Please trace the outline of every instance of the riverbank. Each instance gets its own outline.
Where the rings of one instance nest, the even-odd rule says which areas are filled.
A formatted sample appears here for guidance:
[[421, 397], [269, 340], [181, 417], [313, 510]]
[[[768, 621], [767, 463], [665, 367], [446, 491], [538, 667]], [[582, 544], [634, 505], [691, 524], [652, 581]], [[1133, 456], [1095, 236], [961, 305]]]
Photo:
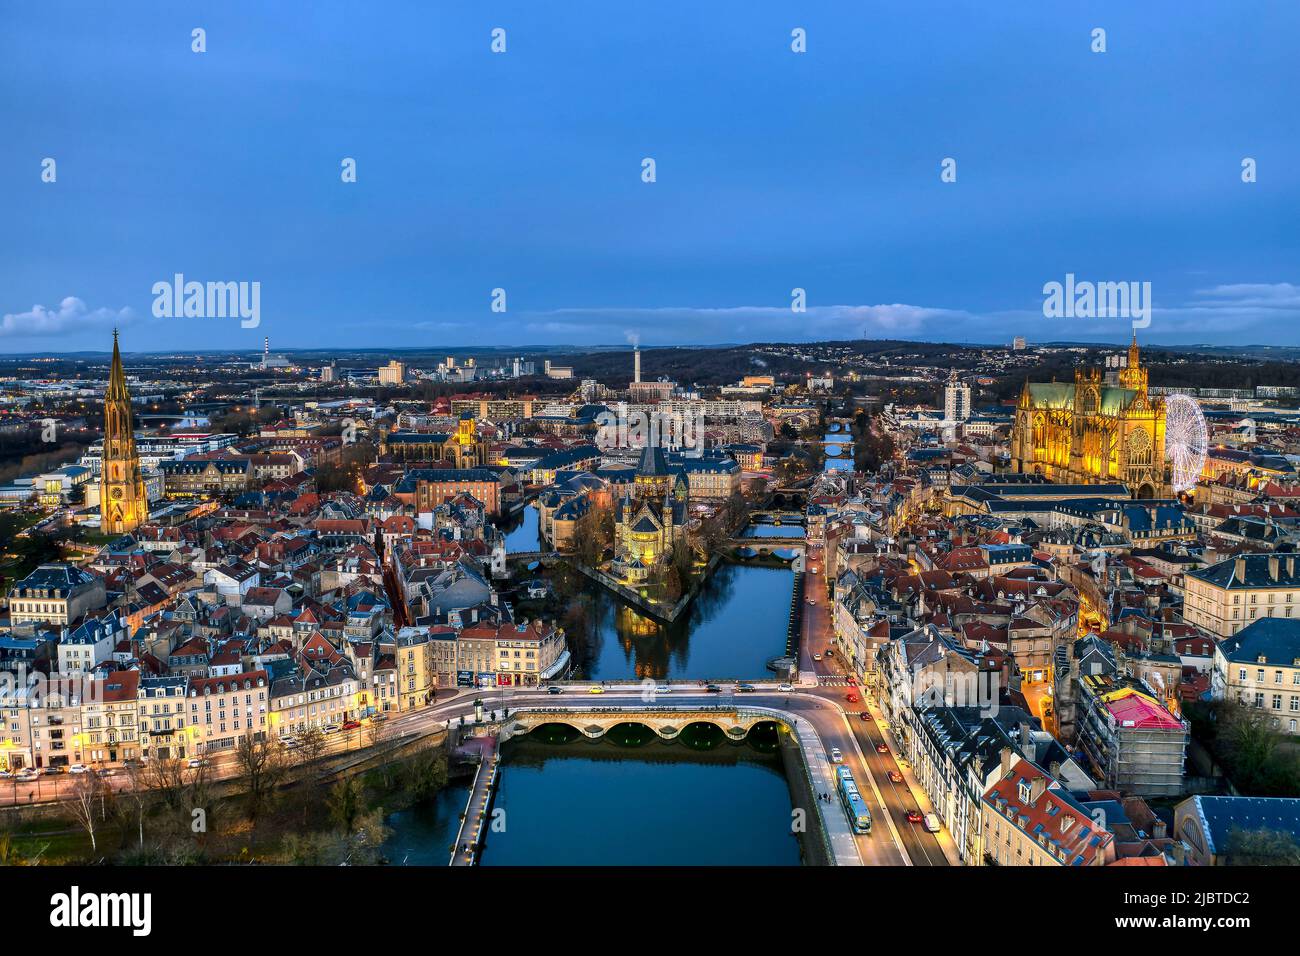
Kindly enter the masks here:
[[290, 765], [278, 747], [249, 762], [250, 769], [231, 779], [209, 780], [202, 768], [151, 768], [138, 790], [112, 791], [102, 787], [91, 799], [11, 809], [0, 814], [0, 864], [35, 865], [66, 864], [175, 865], [247, 863], [332, 865], [388, 862], [382, 849], [387, 836], [386, 815], [436, 796], [460, 770], [450, 763], [442, 734], [361, 756], [342, 767], [328, 759]]

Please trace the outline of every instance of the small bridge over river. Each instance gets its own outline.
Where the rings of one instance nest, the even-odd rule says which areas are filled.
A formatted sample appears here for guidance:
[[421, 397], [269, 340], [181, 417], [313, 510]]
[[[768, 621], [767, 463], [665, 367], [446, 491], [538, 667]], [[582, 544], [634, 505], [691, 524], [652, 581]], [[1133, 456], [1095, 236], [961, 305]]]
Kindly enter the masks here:
[[572, 708], [532, 708], [518, 711], [502, 723], [499, 736], [502, 742], [515, 735], [528, 733], [546, 724], [561, 724], [571, 727], [590, 739], [598, 739], [617, 726], [631, 724], [644, 726], [665, 740], [676, 739], [687, 726], [702, 723], [717, 726], [730, 740], [743, 740], [754, 727], [761, 723], [775, 722], [789, 730], [789, 724], [782, 716], [771, 710], [760, 708], [720, 707], [689, 707], [647, 706], [618, 706], [576, 709]]
[[[836, 787], [834, 766], [828, 755], [828, 747], [808, 717], [771, 707], [730, 703], [713, 706], [685, 702], [679, 705], [635, 702], [605, 706], [524, 706], [496, 725], [496, 742], [500, 743], [548, 725], [560, 724], [574, 729], [589, 739], [599, 739], [616, 728], [639, 724], [666, 741], [676, 739], [688, 728], [702, 724], [717, 728], [731, 741], [740, 742], [759, 724], [774, 723], [798, 750], [798, 768], [790, 767], [792, 786], [805, 795], [800, 806], [812, 806], [814, 793], [832, 793]], [[839, 807], [815, 801], [818, 841], [827, 861], [836, 865], [862, 865], [863, 860], [855, 837]], [[477, 861], [477, 848], [481, 846], [484, 818], [491, 812], [490, 783], [481, 798], [471, 797], [467, 824], [476, 838], [470, 841], [470, 852], [460, 852], [460, 861], [471, 865]], [[494, 762], [491, 769], [493, 783], [497, 766]]]

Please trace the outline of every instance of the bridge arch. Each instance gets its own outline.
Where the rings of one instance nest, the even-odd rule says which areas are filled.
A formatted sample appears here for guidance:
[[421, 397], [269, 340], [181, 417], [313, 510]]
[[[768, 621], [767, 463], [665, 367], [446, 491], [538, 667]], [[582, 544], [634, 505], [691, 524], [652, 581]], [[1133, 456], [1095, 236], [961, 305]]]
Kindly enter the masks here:
[[638, 747], [650, 739], [630, 729], [637, 726], [664, 740], [684, 739], [688, 742], [693, 738], [704, 740], [715, 734], [714, 740], [740, 742], [759, 724], [773, 723], [787, 730], [791, 729], [789, 722], [776, 712], [718, 709], [698, 710], [693, 708], [678, 710], [665, 707], [629, 710], [618, 708], [604, 708], [587, 710], [550, 708], [520, 709], [502, 722], [499, 734], [501, 742], [515, 736], [541, 731], [539, 738], [554, 742], [568, 741], [580, 736], [595, 740], [613, 733], [611, 741]]

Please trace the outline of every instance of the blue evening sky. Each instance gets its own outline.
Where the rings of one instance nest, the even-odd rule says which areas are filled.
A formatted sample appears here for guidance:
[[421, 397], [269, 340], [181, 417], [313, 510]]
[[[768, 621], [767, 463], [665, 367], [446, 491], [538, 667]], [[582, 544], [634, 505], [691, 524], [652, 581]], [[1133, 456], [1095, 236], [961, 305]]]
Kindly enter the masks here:
[[[115, 323], [128, 350], [203, 348], [303, 347], [618, 344], [635, 335], [648, 345], [872, 337], [981, 342], [1128, 339], [1127, 319], [1043, 318], [1043, 285], [1072, 273], [1080, 280], [1150, 282], [1155, 313], [1142, 341], [1300, 344], [1300, 4], [1291, 0], [768, 2], [762, 0], [286, 2], [84, 2], [0, 0], [0, 353], [107, 347]], [[179, 273], [190, 280], [260, 282], [260, 327], [247, 330], [232, 318], [154, 318], [152, 286]], [[357, 183], [340, 182], [342, 158], [357, 160]], [[206, 29], [207, 53], [191, 52], [192, 28]], [[790, 311], [793, 288], [806, 289], [808, 312]], [[793, 28], [807, 30], [807, 53], [791, 52]], [[656, 160], [657, 183], [641, 182], [643, 157]], [[940, 182], [945, 157], [957, 160], [957, 182]], [[507, 312], [490, 311], [492, 289], [505, 289]], [[1106, 29], [1106, 53], [1091, 52], [1093, 28]], [[1244, 157], [1256, 160], [1258, 182], [1242, 183]], [[490, 51], [494, 27], [506, 30], [506, 53]], [[56, 160], [56, 182], [41, 182], [45, 158]]]

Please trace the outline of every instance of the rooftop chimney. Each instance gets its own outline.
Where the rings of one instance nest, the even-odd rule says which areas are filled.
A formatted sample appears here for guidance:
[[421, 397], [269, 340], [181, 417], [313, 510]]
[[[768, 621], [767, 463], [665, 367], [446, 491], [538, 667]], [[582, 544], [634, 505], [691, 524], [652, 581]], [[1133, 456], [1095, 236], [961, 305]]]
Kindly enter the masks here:
[[1015, 751], [1010, 747], [1003, 747], [1000, 752], [1000, 775], [1003, 779], [1009, 774], [1013, 765], [1016, 755]]

